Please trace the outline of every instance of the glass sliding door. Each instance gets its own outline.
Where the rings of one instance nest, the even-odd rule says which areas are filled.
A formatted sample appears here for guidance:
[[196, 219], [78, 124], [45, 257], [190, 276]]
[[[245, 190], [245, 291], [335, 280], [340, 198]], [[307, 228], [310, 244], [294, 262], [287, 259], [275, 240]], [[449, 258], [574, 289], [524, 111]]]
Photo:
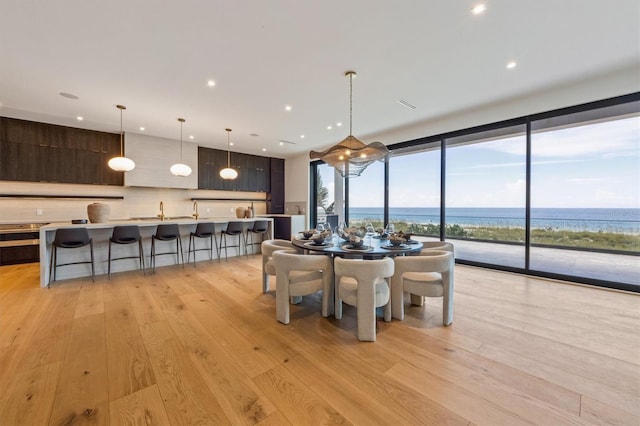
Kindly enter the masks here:
[[636, 102], [627, 104], [556, 117], [532, 122], [531, 248], [530, 253], [530, 269], [592, 279], [640, 285], [640, 162], [640, 104]]
[[389, 222], [394, 225], [396, 231], [403, 230], [418, 235], [431, 237], [428, 239], [440, 239], [440, 189], [441, 157], [440, 142], [427, 146], [422, 146], [419, 150], [413, 148], [405, 152], [394, 151], [389, 161]]
[[348, 215], [349, 221], [348, 226], [364, 226], [370, 222], [376, 227], [381, 227], [384, 220], [385, 174], [385, 163], [376, 161], [365, 169], [359, 177], [349, 179], [348, 188], [349, 186], [349, 210]]
[[[340, 184], [336, 189], [335, 168], [323, 163], [315, 166], [315, 181], [316, 191], [315, 195], [316, 203], [316, 223], [311, 225], [316, 228], [318, 223], [330, 223], [332, 227], [337, 226], [338, 220], [338, 215], [343, 213], [338, 210], [342, 205], [343, 196], [339, 193], [342, 187]], [[338, 191], [338, 197], [335, 196]]]
[[471, 261], [520, 268], [525, 268], [526, 170], [526, 125], [516, 125], [446, 139], [446, 184], [445, 237], [453, 242], [456, 248], [456, 257]]

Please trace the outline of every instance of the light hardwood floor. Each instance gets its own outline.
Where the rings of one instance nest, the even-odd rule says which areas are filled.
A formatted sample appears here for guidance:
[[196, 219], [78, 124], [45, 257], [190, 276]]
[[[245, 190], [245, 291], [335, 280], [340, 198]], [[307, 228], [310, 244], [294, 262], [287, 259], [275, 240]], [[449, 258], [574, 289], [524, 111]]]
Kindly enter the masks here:
[[454, 322], [451, 327], [442, 327], [441, 299], [429, 299], [425, 307], [409, 307], [406, 320], [384, 323], [379, 316], [377, 342], [358, 342], [355, 336], [355, 309], [345, 305], [343, 320], [320, 317], [320, 295], [306, 297], [301, 305], [293, 306], [291, 325], [282, 325], [275, 320], [275, 293], [261, 294], [260, 257], [203, 263], [194, 266], [159, 268], [154, 276], [134, 272], [98, 277], [94, 283], [86, 279], [55, 283], [49, 290], [38, 287], [38, 268], [35, 264], [0, 267], [0, 425], [150, 425], [233, 424], [294, 425], [321, 424], [390, 425], [446, 424], [511, 425], [611, 424], [638, 425], [640, 421], [640, 296], [457, 265]]

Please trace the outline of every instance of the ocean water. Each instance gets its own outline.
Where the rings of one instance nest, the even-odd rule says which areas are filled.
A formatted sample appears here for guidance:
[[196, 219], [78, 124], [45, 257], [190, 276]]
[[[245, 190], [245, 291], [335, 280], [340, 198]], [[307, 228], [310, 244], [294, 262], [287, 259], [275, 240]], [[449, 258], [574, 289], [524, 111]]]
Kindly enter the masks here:
[[[561, 230], [640, 234], [640, 209], [592, 208], [531, 208], [531, 227], [535, 228]], [[525, 209], [521, 208], [446, 208], [446, 223], [473, 226], [514, 227], [525, 227]], [[440, 224], [440, 208], [390, 208], [389, 214], [392, 221], [403, 221], [411, 223], [430, 224]], [[368, 207], [362, 208], [350, 208], [350, 219], [361, 220], [368, 219], [383, 220], [383, 208]]]

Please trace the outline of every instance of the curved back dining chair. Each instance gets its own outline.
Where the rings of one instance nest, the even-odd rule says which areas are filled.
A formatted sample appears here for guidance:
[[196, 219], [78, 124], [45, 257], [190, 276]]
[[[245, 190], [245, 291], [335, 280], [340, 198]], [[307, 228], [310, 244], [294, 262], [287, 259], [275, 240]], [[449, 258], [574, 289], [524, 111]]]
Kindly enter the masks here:
[[[139, 225], [122, 225], [113, 227], [112, 235], [109, 240], [108, 257], [108, 278], [111, 279], [111, 265], [112, 261], [137, 258], [139, 262], [139, 266], [145, 275], [144, 254], [141, 235], [140, 235]], [[138, 256], [125, 256], [116, 258], [112, 258], [112, 244], [125, 245], [133, 244], [138, 243]]]
[[[152, 269], [155, 273], [156, 260], [156, 256], [171, 254], [176, 254], [176, 263], [180, 264], [180, 256], [182, 256], [182, 263], [184, 266], [184, 261], [180, 234], [178, 224], [161, 224], [157, 226], [155, 234], [152, 235], [151, 254]], [[161, 253], [156, 253], [156, 241], [176, 241], [176, 251]]]
[[298, 253], [292, 250], [278, 250], [273, 253], [273, 260], [276, 272], [276, 312], [277, 320], [285, 325], [290, 323], [290, 298], [299, 297], [322, 291], [322, 305], [321, 312], [323, 317], [327, 317], [333, 313], [333, 271], [331, 259], [327, 256], [311, 256]]
[[360, 341], [376, 341], [376, 307], [384, 307], [384, 321], [391, 321], [390, 290], [388, 280], [394, 273], [394, 261], [390, 258], [375, 260], [343, 259], [338, 257], [334, 261], [334, 268], [336, 277], [335, 306], [335, 319], [342, 319], [342, 302], [357, 307], [357, 336]]
[[395, 272], [392, 278], [392, 311], [393, 317], [400, 320], [404, 320], [404, 293], [410, 293], [412, 305], [424, 306], [424, 297], [443, 297], [443, 323], [446, 327], [451, 324], [453, 320], [454, 280], [454, 258], [453, 253], [447, 251], [429, 250], [423, 250], [418, 256], [395, 257]]
[[269, 276], [276, 276], [276, 271], [272, 256], [274, 252], [280, 250], [294, 250], [299, 251], [292, 245], [291, 241], [279, 239], [274, 239], [272, 240], [266, 240], [261, 243], [262, 263], [263, 285], [263, 293], [268, 293], [270, 288], [269, 281]]
[[423, 246], [422, 251], [427, 250], [436, 250], [447, 251], [453, 253], [454, 253], [454, 246], [452, 243], [444, 241], [426, 241], [428, 242], [423, 242]]
[[[62, 228], [56, 230], [52, 247], [49, 276], [49, 281], [47, 287], [50, 287], [51, 282], [56, 280], [56, 271], [58, 267], [79, 264], [91, 264], [91, 270], [92, 282], [95, 281], [94, 254], [93, 247], [93, 243], [86, 228]], [[74, 249], [87, 246], [90, 245], [90, 261], [81, 261], [58, 264], [58, 249]]]
[[[194, 231], [190, 233], [188, 248], [188, 256], [187, 263], [190, 263], [190, 257], [192, 250], [194, 255], [194, 268], [196, 264], [196, 251], [210, 251], [210, 261], [212, 259], [214, 247], [218, 258], [220, 257], [217, 238], [215, 228], [215, 224], [212, 222], [199, 222]], [[210, 239], [209, 247], [199, 248], [201, 249], [196, 248], [196, 239]]]

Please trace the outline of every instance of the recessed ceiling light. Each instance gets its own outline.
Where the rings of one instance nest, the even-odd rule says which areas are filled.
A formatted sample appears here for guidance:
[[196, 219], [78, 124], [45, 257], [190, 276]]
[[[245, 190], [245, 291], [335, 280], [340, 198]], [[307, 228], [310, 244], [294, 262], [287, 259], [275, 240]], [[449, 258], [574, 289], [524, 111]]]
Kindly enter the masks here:
[[507, 63], [506, 68], [508, 69], [512, 69], [516, 67], [517, 66], [517, 62], [513, 61], [511, 61]]
[[192, 134], [191, 136], [190, 134], [189, 139], [193, 140], [195, 138]]
[[328, 125], [330, 126], [327, 126], [327, 128], [328, 130], [332, 130], [332, 126]]
[[282, 146], [284, 145], [284, 142], [280, 141], [282, 142], [279, 142], [279, 145]]
[[208, 80], [207, 85], [210, 87], [214, 87], [216, 85], [215, 81], [211, 80]]
[[486, 11], [486, 4], [482, 3], [477, 5], [471, 10], [472, 14], [477, 15], [478, 15]]
[[262, 148], [262, 151], [265, 152], [268, 150], [266, 148]]
[[293, 108], [289, 105], [286, 105], [285, 108], [286, 111], [291, 111], [292, 109]]
[[145, 127], [142, 126], [140, 127], [139, 128], [140, 131], [145, 131]]
[[342, 126], [342, 123], [341, 122], [337, 122], [336, 124], [338, 127]]
[[83, 117], [82, 116], [78, 116], [76, 117], [78, 121], [83, 121]]
[[73, 94], [65, 92], [60, 92], [59, 95], [66, 98], [70, 99], [75, 100], [79, 99], [79, 97]]
[[299, 138], [304, 139], [305, 137], [305, 135], [303, 134], [299, 136], [301, 137]]
[[229, 142], [229, 145], [232, 146], [234, 145], [234, 142]]

